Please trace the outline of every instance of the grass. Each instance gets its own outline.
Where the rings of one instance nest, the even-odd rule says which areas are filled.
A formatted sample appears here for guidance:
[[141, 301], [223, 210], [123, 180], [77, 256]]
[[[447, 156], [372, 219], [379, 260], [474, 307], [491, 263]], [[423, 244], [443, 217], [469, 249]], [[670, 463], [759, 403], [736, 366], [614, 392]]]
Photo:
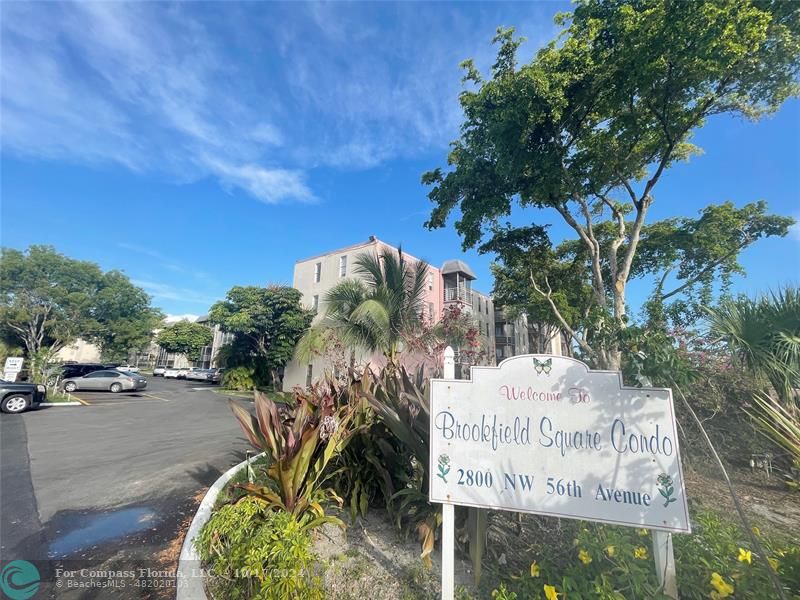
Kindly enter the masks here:
[[48, 388], [46, 402], [51, 403], [60, 403], [77, 401], [76, 398], [69, 395], [57, 389]]
[[[222, 388], [212, 390], [216, 393], [226, 396], [239, 398], [250, 401], [254, 401], [254, 395], [252, 391], [245, 391]], [[266, 394], [268, 398], [277, 403], [293, 405], [293, 397], [291, 393], [283, 392], [278, 392], [271, 390], [262, 390]]]

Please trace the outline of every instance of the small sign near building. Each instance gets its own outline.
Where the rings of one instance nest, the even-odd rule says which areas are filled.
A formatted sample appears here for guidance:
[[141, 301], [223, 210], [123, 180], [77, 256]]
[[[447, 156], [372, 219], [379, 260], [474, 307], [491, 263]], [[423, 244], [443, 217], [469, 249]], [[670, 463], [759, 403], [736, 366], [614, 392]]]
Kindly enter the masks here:
[[[497, 367], [472, 367], [470, 380], [441, 379], [431, 381], [430, 424], [430, 501], [443, 504], [447, 520], [453, 504], [566, 518], [582, 519], [667, 532], [690, 533], [690, 527], [671, 390], [663, 388], [632, 388], [623, 386], [620, 373], [590, 370], [586, 364], [571, 358], [546, 355], [520, 355], [505, 360]], [[662, 560], [671, 562], [671, 542], [665, 534], [659, 534], [658, 541], [669, 556]]]
[[21, 371], [23, 366], [24, 360], [22, 357], [7, 357], [4, 366], [3, 380], [14, 382]]

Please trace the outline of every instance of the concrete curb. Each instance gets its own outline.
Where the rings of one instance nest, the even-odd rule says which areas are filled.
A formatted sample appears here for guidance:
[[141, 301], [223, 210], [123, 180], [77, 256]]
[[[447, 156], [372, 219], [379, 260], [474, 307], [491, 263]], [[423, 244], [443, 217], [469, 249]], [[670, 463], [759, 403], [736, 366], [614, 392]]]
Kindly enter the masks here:
[[51, 407], [66, 406], [82, 406], [82, 402], [72, 401], [67, 402], [48, 402], [40, 403], [39, 406]]
[[[207, 600], [203, 583], [204, 579], [201, 568], [200, 558], [194, 546], [193, 542], [211, 516], [213, 507], [219, 494], [231, 478], [247, 464], [246, 460], [232, 467], [216, 480], [209, 489], [201, 502], [186, 534], [182, 547], [176, 572], [177, 586], [176, 600]], [[266, 453], [262, 453], [251, 457], [252, 462]]]

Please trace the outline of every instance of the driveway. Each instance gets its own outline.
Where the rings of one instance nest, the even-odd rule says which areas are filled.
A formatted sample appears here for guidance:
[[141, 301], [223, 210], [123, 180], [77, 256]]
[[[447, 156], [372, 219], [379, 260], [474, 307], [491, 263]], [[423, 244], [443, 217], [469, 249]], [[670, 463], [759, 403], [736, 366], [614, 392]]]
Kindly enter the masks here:
[[[107, 597], [112, 589], [116, 598], [173, 597], [169, 575], [180, 543], [179, 536], [206, 488], [224, 471], [241, 460], [249, 447], [229, 409], [227, 399], [204, 384], [150, 377], [145, 392], [116, 394], [89, 392], [76, 393], [87, 405], [79, 407], [48, 408], [17, 415], [3, 415], [0, 419], [0, 509], [0, 562], [23, 558], [34, 563], [42, 573], [43, 584], [35, 598], [52, 596], [82, 598]], [[57, 568], [74, 571], [89, 567], [95, 572], [148, 569], [161, 572], [158, 577], [140, 577], [138, 571], [131, 577], [55, 577]], [[60, 578], [59, 588], [52, 582]]]

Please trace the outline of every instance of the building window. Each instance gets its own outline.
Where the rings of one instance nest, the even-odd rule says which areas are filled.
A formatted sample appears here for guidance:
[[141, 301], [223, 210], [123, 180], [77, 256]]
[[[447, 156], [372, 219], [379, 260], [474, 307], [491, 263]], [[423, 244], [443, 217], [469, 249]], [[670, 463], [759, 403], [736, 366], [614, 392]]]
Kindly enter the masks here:
[[428, 290], [433, 290], [433, 274], [431, 273], [429, 273], [427, 278], [428, 280]]
[[314, 281], [315, 283], [319, 283], [321, 279], [321, 268], [322, 264], [323, 263], [319, 262], [315, 264], [314, 271]]
[[485, 311], [486, 315], [489, 315], [489, 302], [487, 299], [485, 306]]
[[347, 256], [345, 255], [346, 256], [341, 256], [339, 260], [339, 274], [340, 278], [342, 278], [346, 276], [347, 272]]
[[319, 307], [319, 297], [318, 295], [314, 295], [312, 301], [312, 308], [314, 311], [318, 311]]
[[428, 305], [429, 319], [432, 324], [434, 320], [434, 304], [429, 302]]
[[479, 313], [482, 312], [483, 308], [482, 307], [482, 301], [481, 297], [478, 297], [478, 311]]
[[307, 365], [306, 378], [306, 387], [310, 387], [312, 383], [313, 370], [313, 366], [314, 365], [311, 364]]
[[486, 326], [486, 333], [487, 337], [490, 336], [490, 325], [487, 321]]

